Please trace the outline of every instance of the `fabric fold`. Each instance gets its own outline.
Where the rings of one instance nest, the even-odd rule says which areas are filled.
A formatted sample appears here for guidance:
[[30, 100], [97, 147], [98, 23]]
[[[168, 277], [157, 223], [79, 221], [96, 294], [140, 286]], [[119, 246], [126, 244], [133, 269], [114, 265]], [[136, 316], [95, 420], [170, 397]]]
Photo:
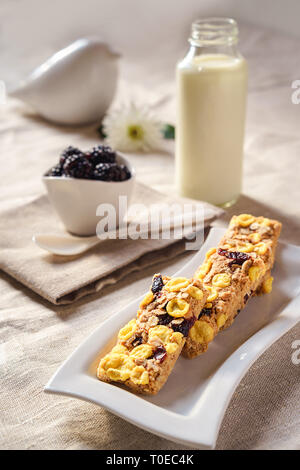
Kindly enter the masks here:
[[[176, 256], [185, 250], [185, 239], [111, 239], [105, 240], [89, 251], [81, 255], [69, 257], [52, 255], [42, 250], [32, 242], [32, 235], [39, 233], [65, 233], [46, 196], [42, 195], [31, 202], [17, 208], [2, 212], [0, 222], [0, 268], [26, 286], [53, 304], [65, 304], [73, 302], [84, 296], [101, 290], [104, 286], [115, 283], [130, 273], [156, 263], [160, 260], [169, 259]], [[147, 208], [151, 204], [166, 204], [192, 202], [183, 198], [174, 198], [158, 192], [147, 186], [137, 182], [132, 202], [142, 202]], [[201, 230], [223, 213], [223, 210], [206, 203], [202, 203], [204, 218], [201, 226], [194, 226], [192, 230]], [[138, 214], [134, 221], [140, 220]]]

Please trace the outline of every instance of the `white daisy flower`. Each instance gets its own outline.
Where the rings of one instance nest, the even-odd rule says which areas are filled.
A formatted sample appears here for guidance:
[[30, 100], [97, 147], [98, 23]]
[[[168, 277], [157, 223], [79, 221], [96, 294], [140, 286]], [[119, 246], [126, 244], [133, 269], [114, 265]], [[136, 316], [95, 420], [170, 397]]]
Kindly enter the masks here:
[[103, 132], [106, 136], [106, 142], [114, 149], [127, 152], [158, 150], [163, 147], [162, 123], [152, 116], [149, 110], [145, 108], [138, 108], [132, 104], [128, 107], [123, 107], [119, 109], [115, 109], [111, 113], [107, 114], [103, 121]]

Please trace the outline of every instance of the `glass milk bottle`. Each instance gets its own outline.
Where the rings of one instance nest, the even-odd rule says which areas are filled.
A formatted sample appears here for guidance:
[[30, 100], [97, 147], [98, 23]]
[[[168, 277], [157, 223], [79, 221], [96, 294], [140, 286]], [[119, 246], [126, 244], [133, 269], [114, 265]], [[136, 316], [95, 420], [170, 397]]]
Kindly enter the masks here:
[[190, 39], [190, 48], [186, 56], [177, 66], [177, 115], [176, 138], [176, 184], [180, 194], [186, 197], [207, 201], [220, 206], [227, 207], [234, 203], [241, 192], [244, 131], [247, 88], [247, 63], [237, 50], [238, 36], [237, 24], [233, 19], [221, 18], [209, 18], [193, 22]]

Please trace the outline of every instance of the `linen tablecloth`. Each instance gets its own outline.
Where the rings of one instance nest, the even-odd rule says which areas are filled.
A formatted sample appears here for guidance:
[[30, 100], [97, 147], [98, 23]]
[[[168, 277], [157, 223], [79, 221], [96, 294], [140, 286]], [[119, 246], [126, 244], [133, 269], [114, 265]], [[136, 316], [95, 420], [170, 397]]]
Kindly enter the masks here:
[[[53, 306], [4, 273], [0, 277], [1, 318], [0, 341], [1, 415], [0, 447], [7, 449], [172, 449], [183, 447], [140, 430], [97, 406], [66, 397], [44, 395], [43, 387], [53, 373], [80, 342], [104, 320], [147, 289], [153, 270], [171, 274], [190, 258], [193, 253], [186, 253], [175, 259], [162, 262], [138, 274], [133, 273], [115, 285], [106, 288], [100, 293], [84, 298], [70, 306]], [[300, 47], [300, 41], [269, 31], [243, 26], [241, 43], [243, 52], [249, 62], [250, 76], [243, 195], [235, 206], [227, 211], [221, 223], [225, 224], [233, 213], [246, 212], [277, 218], [283, 222], [282, 240], [299, 245], [300, 213], [299, 207], [300, 197], [299, 173], [300, 167], [300, 107], [291, 103], [291, 82], [299, 77], [295, 56]], [[292, 363], [292, 342], [300, 337], [300, 324], [278, 341], [255, 363], [239, 385], [230, 403], [222, 424], [217, 445], [217, 449], [283, 449], [300, 448], [300, 366]], [[0, 132], [1, 136], [1, 196], [0, 211], [15, 207], [33, 199], [43, 191], [39, 177], [53, 160], [56, 146], [51, 147], [54, 135], [66, 146], [70, 143], [87, 147], [94, 145], [96, 139], [93, 128], [66, 129], [47, 124], [27, 111], [21, 104], [12, 104], [1, 110]], [[173, 66], [182, 53], [177, 50], [161, 48], [159, 56], [168, 55], [168, 60], [145, 58], [138, 63], [123, 60], [121, 72], [123, 91], [151, 99], [161, 97], [167, 89], [169, 99], [157, 108], [165, 119], [174, 122], [174, 89]], [[169, 153], [150, 155], [134, 155], [130, 157], [141, 181], [163, 191], [173, 191], [173, 145], [169, 144]], [[50, 143], [47, 155], [39, 151], [39, 140]], [[33, 142], [30, 138], [30, 126], [39, 132], [39, 138]], [[22, 151], [13, 152], [15, 142], [22, 143]], [[17, 118], [20, 125], [16, 133], [13, 124]]]

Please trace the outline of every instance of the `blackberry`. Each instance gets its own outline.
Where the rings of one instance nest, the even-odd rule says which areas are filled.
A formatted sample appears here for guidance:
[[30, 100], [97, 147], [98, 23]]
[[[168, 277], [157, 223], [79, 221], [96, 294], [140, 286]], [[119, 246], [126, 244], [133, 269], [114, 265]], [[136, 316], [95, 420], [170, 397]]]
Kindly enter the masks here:
[[95, 168], [93, 174], [94, 179], [105, 181], [123, 181], [130, 178], [131, 175], [127, 167], [123, 165], [119, 165], [115, 163], [99, 163]]
[[131, 178], [131, 174], [129, 170], [126, 165], [119, 165], [120, 171], [120, 180], [118, 181], [124, 181]]
[[95, 168], [93, 172], [93, 175], [94, 179], [106, 181], [111, 181], [114, 179], [116, 172], [116, 164], [104, 163], [99, 163]]
[[92, 174], [92, 166], [88, 160], [83, 156], [75, 154], [67, 157], [63, 166], [63, 171], [66, 176], [77, 178], [90, 178]]
[[45, 175], [46, 176], [50, 176], [59, 177], [63, 175], [61, 165], [59, 164], [57, 164], [48, 171]]
[[95, 147], [90, 151], [86, 153], [86, 157], [94, 167], [101, 163], [116, 163], [116, 153], [108, 146], [98, 145], [100, 146]]
[[79, 149], [72, 146], [68, 146], [66, 149], [65, 148], [61, 154], [59, 162], [61, 166], [63, 166], [67, 157], [74, 155], [77, 155], [82, 157], [84, 156], [83, 152]]

